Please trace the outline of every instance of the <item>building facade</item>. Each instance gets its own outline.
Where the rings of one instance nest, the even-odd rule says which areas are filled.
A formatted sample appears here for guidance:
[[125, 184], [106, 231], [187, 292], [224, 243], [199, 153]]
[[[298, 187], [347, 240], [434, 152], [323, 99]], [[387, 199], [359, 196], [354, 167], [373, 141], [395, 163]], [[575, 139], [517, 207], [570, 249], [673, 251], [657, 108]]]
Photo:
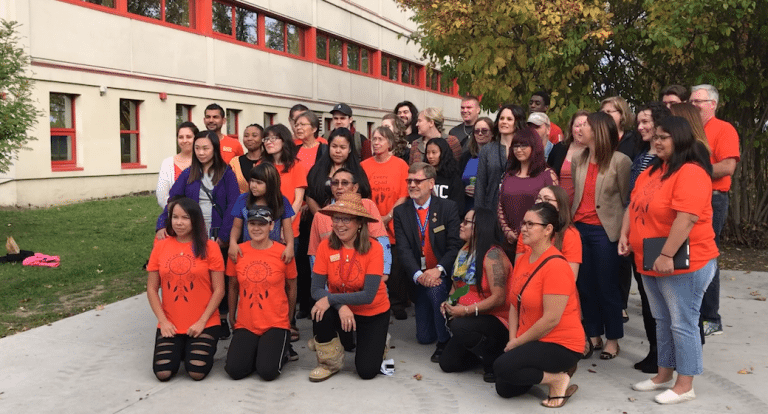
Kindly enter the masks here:
[[404, 40], [415, 28], [408, 15], [390, 0], [5, 0], [0, 7], [0, 19], [19, 21], [21, 42], [31, 57], [30, 76], [35, 80], [34, 97], [44, 114], [31, 134], [37, 139], [29, 143], [9, 172], [0, 176], [0, 205], [47, 206], [154, 189], [161, 160], [176, 152], [175, 130], [178, 122], [190, 120], [202, 128], [204, 107], [215, 102], [227, 110], [227, 134], [240, 137], [246, 125], [287, 123], [289, 107], [300, 102], [319, 114], [326, 129], [330, 123], [329, 109], [337, 102], [347, 102], [354, 110], [355, 128], [366, 135], [399, 101], [410, 100], [419, 108], [442, 107], [449, 125], [460, 122], [457, 87], [421, 61], [418, 46]]

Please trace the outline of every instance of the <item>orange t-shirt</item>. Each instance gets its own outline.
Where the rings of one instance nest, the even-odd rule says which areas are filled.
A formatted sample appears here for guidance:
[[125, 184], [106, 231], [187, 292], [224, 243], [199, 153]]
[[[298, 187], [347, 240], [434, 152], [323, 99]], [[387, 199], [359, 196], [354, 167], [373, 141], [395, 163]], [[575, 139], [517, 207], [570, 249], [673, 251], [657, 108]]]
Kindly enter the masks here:
[[[534, 275], [523, 292], [518, 323], [517, 337], [521, 336], [543, 316], [543, 295], [568, 295], [568, 301], [558, 324], [539, 341], [559, 344], [575, 352], [583, 352], [585, 335], [581, 322], [581, 316], [574, 274], [567, 262], [559, 259], [551, 259]], [[555, 247], [551, 246], [533, 263], [529, 263], [531, 253], [527, 252], [517, 261], [508, 293], [511, 298], [511, 306], [517, 307], [517, 296], [532, 273], [546, 257], [561, 254]]]
[[[712, 164], [722, 161], [729, 158], [733, 158], [738, 162], [740, 158], [738, 133], [730, 123], [713, 117], [705, 124], [704, 129], [711, 152], [710, 160]], [[712, 181], [712, 189], [724, 192], [728, 192], [731, 185], [731, 176], [725, 176]]]
[[550, 124], [549, 141], [555, 144], [560, 143], [558, 142], [562, 141], [563, 135], [561, 128], [554, 123], [551, 122]]
[[[571, 226], [564, 232], [562, 253], [563, 255], [569, 263], [582, 263], [582, 244], [580, 234], [574, 226]], [[516, 253], [521, 254], [530, 252], [531, 248], [522, 242], [522, 237], [519, 237], [517, 244]]]
[[[281, 179], [281, 192], [288, 200], [292, 206], [296, 198], [295, 193], [295, 188], [307, 188], [307, 173], [302, 164], [298, 160], [288, 172], [284, 172], [284, 165], [276, 166]], [[296, 214], [292, 226], [294, 238], [298, 238], [299, 234], [299, 225], [301, 217], [301, 211], [295, 211]]]
[[719, 254], [714, 238], [711, 201], [712, 196], [711, 179], [704, 169], [693, 163], [686, 163], [666, 180], [660, 181], [666, 167], [657, 170], [650, 174], [651, 168], [646, 169], [638, 178], [630, 198], [631, 202], [629, 207], [630, 219], [629, 242], [635, 254], [635, 259], [638, 270], [643, 274], [651, 276], [666, 276], [656, 272], [643, 270], [643, 238], [669, 237], [672, 224], [679, 212], [691, 213], [699, 217], [689, 234], [690, 258], [690, 268], [675, 270], [673, 274], [689, 273], [700, 269]]
[[[355, 250], [342, 247], [339, 251], [330, 248], [327, 239], [321, 242], [317, 249], [317, 253], [313, 271], [321, 275], [327, 275], [327, 284], [330, 293], [349, 293], [363, 290], [365, 274], [377, 275], [381, 276], [383, 272], [383, 251], [381, 245], [376, 240], [371, 240], [371, 247], [367, 254], [358, 254]], [[348, 305], [355, 315], [368, 316], [378, 315], [389, 310], [390, 306], [385, 284], [383, 279], [371, 304], [357, 305]]]
[[573, 222], [581, 222], [586, 224], [602, 226], [596, 211], [596, 183], [599, 171], [597, 163], [589, 163], [581, 200], [574, 215]]
[[260, 336], [270, 328], [290, 329], [289, 315], [289, 304], [286, 289], [286, 279], [296, 279], [297, 273], [294, 259], [287, 265], [280, 259], [285, 246], [275, 241], [270, 248], [262, 250], [254, 249], [249, 241], [239, 244], [244, 257], [239, 258], [236, 264], [228, 260], [226, 272], [227, 276], [236, 277], [239, 285], [238, 296], [237, 316], [234, 329], [244, 328]]
[[311, 148], [307, 148], [303, 147], [303, 141], [299, 139], [294, 140], [294, 144], [296, 145], [298, 151], [296, 156], [298, 160], [304, 167], [305, 171], [309, 172], [314, 165], [316, 161], [317, 157], [317, 153], [321, 145], [320, 144], [327, 144], [327, 141], [323, 138], [319, 137], [315, 139], [319, 144], [315, 146]]
[[[220, 249], [216, 242], [208, 239], [206, 247], [206, 259], [195, 257], [193, 250], [192, 242], [181, 243], [174, 237], [170, 236], [162, 240], [155, 241], [146, 269], [151, 272], [159, 271], [162, 294], [162, 307], [167, 319], [176, 327], [178, 333], [186, 333], [190, 326], [197, 322], [209, 303], [213, 292], [210, 272], [219, 271], [224, 272], [224, 262]], [[219, 311], [215, 310], [206, 323], [206, 328], [220, 324]]]
[[220, 142], [220, 152], [225, 164], [229, 164], [231, 159], [237, 156], [244, 155], [244, 151], [238, 139], [233, 138], [228, 136], [223, 136]]
[[[391, 156], [389, 160], [383, 163], [377, 162], [374, 157], [362, 161], [361, 165], [367, 176], [371, 187], [372, 197], [380, 212], [385, 215], [391, 212], [396, 201], [401, 198], [409, 196], [406, 181], [408, 174], [408, 164], [397, 156]], [[393, 225], [394, 220], [390, 220], [387, 226], [387, 232], [391, 245], [396, 244]]]
[[[484, 276], [481, 283], [486, 296], [481, 296], [475, 285], [470, 285], [470, 290], [464, 295], [459, 298], [458, 304], [468, 306], [475, 304], [483, 300], [490, 292], [490, 287], [488, 282], [488, 278]], [[508, 328], [509, 326], [509, 310], [511, 302], [511, 297], [507, 293], [504, 303], [498, 306], [489, 312], [485, 313], [495, 316]], [[489, 252], [493, 249], [499, 250], [502, 261], [506, 263], [506, 266], [509, 270], [506, 279], [505, 292], [508, 292], [508, 288], [513, 272], [513, 268], [507, 257], [500, 248], [496, 246], [492, 246], [488, 251]], [[458, 281], [454, 280], [454, 283], [458, 289], [467, 284], [463, 281]], [[480, 273], [480, 269], [476, 268], [476, 275]], [[488, 256], [486, 252], [486, 261]]]
[[[323, 214], [316, 214], [313, 218], [308, 248], [308, 255], [315, 255], [317, 248], [322, 240], [328, 238], [332, 231], [332, 220], [330, 216]], [[377, 219], [377, 222], [368, 222], [368, 229], [370, 237], [375, 238], [387, 236], [387, 234], [377, 207], [370, 199], [362, 199], [362, 203], [364, 207], [369, 214]]]

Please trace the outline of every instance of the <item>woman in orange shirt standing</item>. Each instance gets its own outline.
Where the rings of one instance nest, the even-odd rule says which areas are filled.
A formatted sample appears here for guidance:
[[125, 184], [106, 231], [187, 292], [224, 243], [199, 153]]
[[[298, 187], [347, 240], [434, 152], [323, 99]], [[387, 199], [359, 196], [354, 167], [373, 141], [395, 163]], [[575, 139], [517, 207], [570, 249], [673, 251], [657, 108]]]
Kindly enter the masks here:
[[[696, 150], [696, 142], [689, 124], [684, 118], [673, 116], [660, 120], [653, 141], [659, 159], [638, 177], [632, 194], [630, 206], [624, 216], [618, 251], [624, 256], [634, 251], [636, 264], [641, 273], [649, 304], [657, 326], [658, 375], [633, 385], [636, 391], [666, 390], [654, 398], [658, 404], [674, 404], [694, 399], [693, 378], [703, 372], [702, 344], [698, 326], [702, 298], [715, 273], [718, 249], [714, 241], [711, 200], [712, 196], [711, 165], [705, 154]], [[665, 238], [664, 243], [657, 257], [645, 257], [644, 242], [651, 238]], [[688, 240], [688, 266], [677, 266], [672, 259]], [[644, 262], [653, 263], [650, 269], [644, 266]], [[676, 381], [672, 383], [674, 371], [678, 373]]]

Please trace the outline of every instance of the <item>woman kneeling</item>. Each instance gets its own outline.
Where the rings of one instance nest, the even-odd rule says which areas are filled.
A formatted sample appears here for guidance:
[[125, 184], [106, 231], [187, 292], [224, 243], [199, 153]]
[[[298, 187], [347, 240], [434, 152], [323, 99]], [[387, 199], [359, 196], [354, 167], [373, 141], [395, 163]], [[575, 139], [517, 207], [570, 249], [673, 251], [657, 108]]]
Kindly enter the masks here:
[[581, 324], [577, 292], [573, 273], [568, 263], [551, 242], [561, 226], [556, 208], [548, 203], [536, 203], [525, 215], [521, 227], [522, 241], [532, 249], [523, 254], [516, 263], [509, 291], [512, 301], [509, 313], [509, 340], [504, 353], [494, 363], [497, 394], [506, 398], [524, 394], [535, 384], [545, 384], [549, 386], [549, 397], [542, 401], [542, 405], [553, 408], [562, 406], [577, 389], [576, 385], [567, 386], [583, 350], [585, 334]]
[[[339, 371], [343, 367], [344, 347], [352, 349], [352, 332], [356, 333], [357, 344], [355, 363], [358, 375], [364, 379], [373, 379], [379, 372], [384, 354], [389, 323], [389, 302], [382, 278], [383, 266], [383, 251], [381, 245], [369, 236], [367, 222], [376, 221], [365, 209], [358, 193], [348, 193], [340, 196], [336, 203], [324, 208], [318, 212], [332, 217], [333, 233], [318, 246], [312, 277], [312, 297], [317, 301], [311, 311], [314, 337], [308, 346], [317, 352], [318, 366], [310, 372], [309, 379], [314, 382], [323, 381]], [[343, 347], [339, 334], [348, 339]]]
[[[167, 381], [177, 373], [182, 359], [191, 378], [201, 380], [210, 372], [216, 350], [220, 328], [218, 307], [224, 295], [224, 282], [223, 278], [224, 264], [220, 250], [216, 242], [207, 239], [205, 222], [199, 205], [193, 200], [183, 197], [170, 202], [168, 206], [169, 215], [165, 229], [169, 237], [156, 241], [147, 266], [148, 273], [147, 292], [149, 303], [158, 320], [153, 367], [154, 373], [159, 380]], [[158, 291], [161, 287], [163, 293], [161, 301]]]
[[227, 275], [231, 277], [229, 285], [229, 309], [238, 309], [230, 314], [230, 324], [235, 328], [228, 352], [225, 369], [232, 378], [238, 380], [250, 375], [254, 370], [266, 381], [274, 380], [280, 373], [283, 364], [286, 360], [290, 334], [289, 303], [295, 303], [297, 285], [296, 280], [297, 274], [295, 262], [292, 258], [287, 264], [281, 259], [286, 246], [271, 240], [269, 236], [274, 226], [273, 212], [265, 206], [256, 205], [247, 212], [249, 241], [239, 245], [242, 255], [236, 264], [230, 261], [227, 267]]

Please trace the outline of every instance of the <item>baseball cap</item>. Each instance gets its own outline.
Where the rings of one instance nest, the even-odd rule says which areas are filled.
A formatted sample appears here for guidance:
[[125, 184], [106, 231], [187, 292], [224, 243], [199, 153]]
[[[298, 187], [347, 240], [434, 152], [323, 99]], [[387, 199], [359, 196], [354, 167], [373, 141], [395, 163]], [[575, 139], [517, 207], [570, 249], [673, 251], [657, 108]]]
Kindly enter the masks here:
[[538, 112], [535, 112], [531, 113], [527, 120], [527, 123], [531, 123], [540, 126], [544, 124], [550, 124], [550, 122], [549, 117], [544, 113]]
[[331, 113], [336, 112], [340, 112], [345, 115], [350, 117], [354, 114], [352, 110], [347, 104], [343, 103], [338, 103], [338, 104], [334, 106], [332, 110], [330, 111]]

